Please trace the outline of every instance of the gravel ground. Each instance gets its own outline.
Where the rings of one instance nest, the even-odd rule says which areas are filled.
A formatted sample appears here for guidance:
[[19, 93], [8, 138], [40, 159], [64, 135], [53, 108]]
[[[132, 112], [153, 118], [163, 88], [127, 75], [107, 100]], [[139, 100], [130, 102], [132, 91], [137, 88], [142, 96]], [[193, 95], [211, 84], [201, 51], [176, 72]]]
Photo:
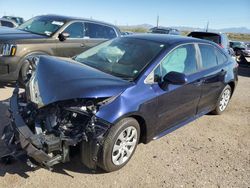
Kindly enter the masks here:
[[[146, 145], [140, 144], [129, 164], [119, 171], [111, 173], [104, 173], [100, 170], [93, 172], [82, 166], [76, 155], [70, 163], [57, 165], [53, 172], [47, 170], [42, 168], [35, 169], [31, 169], [21, 162], [16, 162], [9, 165], [0, 164], [0, 187], [8, 188], [21, 187], [75, 187], [73, 188], [82, 187], [246, 187], [250, 187], [250, 68], [240, 68], [239, 84], [228, 108], [226, 112], [220, 116], [206, 115], [195, 121], [173, 132], [158, 140], [152, 142]], [[0, 125], [0, 129], [9, 122], [6, 116], [7, 104], [3, 101], [9, 98], [13, 89], [7, 86], [0, 86]], [[3, 143], [0, 143], [0, 153], [4, 150]]]

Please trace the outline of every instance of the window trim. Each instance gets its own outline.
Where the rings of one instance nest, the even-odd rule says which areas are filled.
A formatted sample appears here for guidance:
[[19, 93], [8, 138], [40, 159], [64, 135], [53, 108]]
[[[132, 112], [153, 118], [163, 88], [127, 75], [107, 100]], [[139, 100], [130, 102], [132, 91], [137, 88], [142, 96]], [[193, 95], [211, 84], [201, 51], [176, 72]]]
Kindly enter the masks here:
[[196, 54], [195, 55], [197, 68], [197, 72], [187, 75], [188, 76], [195, 74], [201, 71], [200, 66], [201, 66], [200, 55], [198, 54], [199, 46], [198, 48], [198, 43], [194, 42], [190, 42], [188, 43], [180, 44], [176, 46], [167, 53], [162, 59], [153, 69], [147, 76], [144, 80], [144, 83], [147, 84], [151, 84], [158, 83], [154, 81], [154, 72], [158, 67], [159, 66], [160, 66], [165, 58], [176, 49], [182, 46], [189, 45], [193, 45]]

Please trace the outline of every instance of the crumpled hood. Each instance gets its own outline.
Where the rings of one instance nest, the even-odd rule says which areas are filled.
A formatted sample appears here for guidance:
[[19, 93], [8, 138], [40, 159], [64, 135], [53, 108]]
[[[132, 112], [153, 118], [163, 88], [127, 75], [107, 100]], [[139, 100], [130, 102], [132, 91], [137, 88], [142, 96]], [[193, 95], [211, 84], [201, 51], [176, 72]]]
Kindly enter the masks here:
[[40, 35], [29, 33], [31, 32], [22, 31], [24, 30], [19, 30], [14, 28], [4, 27], [0, 27], [0, 41], [4, 41], [7, 40], [5, 41], [12, 40], [10, 41], [25, 39], [41, 39], [46, 38], [48, 37]]
[[39, 62], [37, 66], [36, 71], [29, 84], [29, 92], [31, 96], [31, 101], [39, 101], [40, 106], [44, 106], [54, 102], [73, 99], [80, 98], [98, 98], [116, 96], [134, 83], [129, 82], [105, 73], [98, 70], [77, 62], [71, 62], [63, 60], [58, 58], [47, 56], [41, 56]]

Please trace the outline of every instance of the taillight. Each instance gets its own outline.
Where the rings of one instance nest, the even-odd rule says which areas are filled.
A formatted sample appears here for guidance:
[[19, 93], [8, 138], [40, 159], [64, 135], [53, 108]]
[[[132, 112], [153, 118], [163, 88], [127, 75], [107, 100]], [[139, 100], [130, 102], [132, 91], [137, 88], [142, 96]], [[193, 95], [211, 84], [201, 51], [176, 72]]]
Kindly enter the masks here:
[[218, 45], [222, 48], [223, 48], [225, 47], [221, 44]]
[[238, 68], [239, 66], [239, 65], [236, 61], [234, 68]]

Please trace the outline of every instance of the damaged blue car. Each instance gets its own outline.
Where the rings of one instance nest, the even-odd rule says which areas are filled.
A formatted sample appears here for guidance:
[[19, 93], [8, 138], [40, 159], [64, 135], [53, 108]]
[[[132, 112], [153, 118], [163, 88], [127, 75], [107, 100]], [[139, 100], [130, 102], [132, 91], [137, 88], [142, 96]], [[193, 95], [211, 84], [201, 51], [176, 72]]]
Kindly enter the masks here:
[[47, 56], [42, 56], [32, 59], [30, 63], [31, 69], [28, 73], [24, 93], [16, 88], [10, 100], [9, 115], [12, 123], [4, 129], [3, 139], [11, 150], [11, 154], [16, 157], [23, 154], [30, 159], [29, 163], [38, 163], [49, 168], [56, 164], [70, 160], [70, 151], [72, 147], [79, 145], [81, 149], [80, 153], [83, 164], [92, 169], [98, 166], [108, 172], [118, 170], [128, 163], [135, 151], [138, 143], [148, 143], [152, 140], [157, 139], [207, 113], [220, 114], [225, 111], [237, 84], [237, 63], [216, 44], [205, 40], [176, 36], [166, 36], [155, 34], [145, 34], [141, 35], [133, 35], [115, 39], [105, 42], [78, 55], [71, 59], [65, 59]]

